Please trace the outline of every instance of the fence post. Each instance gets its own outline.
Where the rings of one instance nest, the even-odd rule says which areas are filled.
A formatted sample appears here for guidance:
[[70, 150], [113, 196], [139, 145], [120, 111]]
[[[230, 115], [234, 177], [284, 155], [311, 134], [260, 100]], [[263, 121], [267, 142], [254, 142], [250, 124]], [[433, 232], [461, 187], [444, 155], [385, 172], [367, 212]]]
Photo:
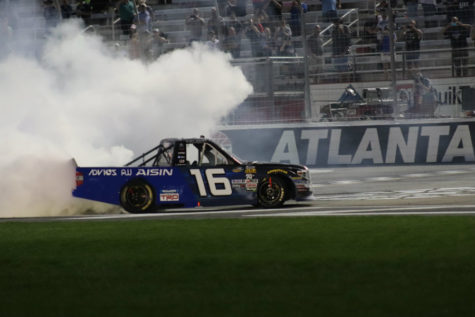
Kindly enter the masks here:
[[273, 61], [270, 57], [266, 57], [264, 64], [266, 67], [267, 76], [268, 80], [267, 90], [268, 99], [270, 102], [272, 106], [272, 120], [276, 120], [276, 107], [274, 97], [273, 73]]
[[352, 69], [353, 81], [356, 81], [356, 56], [354, 53], [352, 56]]
[[304, 69], [304, 93], [305, 115], [305, 121], [311, 121], [313, 116], [311, 103], [310, 96], [309, 71], [308, 60], [308, 49], [306, 33], [305, 25], [306, 15], [304, 11], [302, 6], [300, 6], [300, 10], [301, 20], [300, 18], [301, 26], [300, 24], [301, 30], [301, 35], [303, 51], [304, 57], [303, 55]]
[[399, 107], [397, 103], [396, 80], [395, 54], [395, 41], [394, 37], [395, 31], [394, 26], [393, 13], [390, 0], [387, 9], [388, 14], [389, 26], [390, 49], [391, 67], [391, 93], [393, 101], [393, 117], [398, 119], [400, 112]]
[[402, 63], [403, 61], [402, 70], [402, 77], [403, 79], [407, 79], [406, 74], [406, 52], [404, 52], [406, 51], [402, 52]]

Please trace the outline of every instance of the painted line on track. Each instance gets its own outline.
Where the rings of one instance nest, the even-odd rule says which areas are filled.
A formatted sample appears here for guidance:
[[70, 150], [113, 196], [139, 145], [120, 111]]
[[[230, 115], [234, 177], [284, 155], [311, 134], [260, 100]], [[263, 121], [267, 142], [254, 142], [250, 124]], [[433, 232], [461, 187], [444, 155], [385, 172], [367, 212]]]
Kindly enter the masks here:
[[342, 185], [355, 184], [361, 183], [361, 181], [357, 180], [339, 180], [337, 181], [331, 182], [330, 184], [338, 185]]
[[369, 177], [371, 178], [367, 178], [364, 180], [371, 182], [383, 182], [396, 181], [402, 179], [398, 177]]
[[412, 178], [419, 178], [428, 177], [434, 174], [430, 173], [412, 173], [410, 174], [406, 174], [402, 175], [403, 177]]
[[448, 170], [444, 171], [440, 171], [436, 172], [436, 174], [441, 175], [452, 175], [463, 174], [467, 173], [467, 171], [461, 170]]
[[[181, 211], [156, 213], [134, 214], [123, 213], [121, 214], [92, 215], [89, 215], [66, 217], [60, 219], [67, 221], [71, 220], [77, 221], [84, 220], [111, 220], [132, 219], [169, 217], [170, 216], [190, 216], [223, 215], [230, 215], [240, 213], [240, 214], [266, 212], [276, 212], [286, 210], [281, 208], [267, 209], [258, 209], [251, 208], [247, 209], [216, 210], [197, 211], [196, 209], [190, 209]], [[308, 210], [323, 209], [323, 207], [313, 206], [309, 207], [298, 207], [299, 210]]]
[[[272, 214], [263, 214], [243, 215], [243, 217], [248, 217], [252, 218], [261, 217], [298, 217], [321, 216], [361, 216], [384, 215], [440, 215], [445, 214], [449, 215], [466, 214], [471, 214], [475, 215], [475, 205], [462, 205], [458, 206], [448, 205], [443, 205], [439, 206], [429, 206], [407, 207], [378, 208], [368, 209], [358, 209], [338, 210], [330, 211], [332, 210], [317, 211], [291, 212]], [[462, 211], [448, 211], [446, 210], [455, 207], [458, 209], [464, 209], [468, 208], [474, 210]], [[435, 210], [441, 210], [439, 211], [433, 211]]]

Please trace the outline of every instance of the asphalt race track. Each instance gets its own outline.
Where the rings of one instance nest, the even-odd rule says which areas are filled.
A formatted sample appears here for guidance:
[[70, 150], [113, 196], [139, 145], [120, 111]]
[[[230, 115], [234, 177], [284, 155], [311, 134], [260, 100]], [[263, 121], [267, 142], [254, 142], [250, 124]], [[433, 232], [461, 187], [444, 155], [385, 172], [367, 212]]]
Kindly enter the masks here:
[[258, 209], [250, 206], [210, 208], [178, 209], [170, 209], [160, 213], [135, 215], [126, 213], [118, 208], [110, 214], [99, 214], [62, 217], [28, 218], [5, 218], [0, 221], [66, 221], [156, 219], [240, 218], [259, 217], [336, 216], [393, 215], [440, 215], [445, 214], [458, 215], [475, 214], [475, 165], [462, 164], [456, 165], [385, 166], [381, 167], [342, 167], [311, 170], [314, 196], [314, 200], [307, 202], [287, 202], [284, 208], [274, 209]]

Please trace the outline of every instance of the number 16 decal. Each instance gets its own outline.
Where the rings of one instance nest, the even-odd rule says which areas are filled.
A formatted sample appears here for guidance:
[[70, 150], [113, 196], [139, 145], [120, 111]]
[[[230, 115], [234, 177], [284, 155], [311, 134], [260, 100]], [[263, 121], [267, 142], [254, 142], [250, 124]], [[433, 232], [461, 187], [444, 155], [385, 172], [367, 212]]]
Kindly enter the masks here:
[[[205, 172], [206, 177], [209, 187], [211, 196], [227, 196], [232, 194], [232, 190], [231, 185], [228, 178], [224, 177], [219, 177], [215, 175], [225, 175], [225, 172], [223, 168], [215, 168], [213, 169], [207, 169]], [[203, 178], [199, 169], [191, 169], [190, 174], [195, 177], [197, 184], [200, 196], [207, 196], [207, 194]], [[217, 188], [217, 184], [222, 184], [224, 188]]]

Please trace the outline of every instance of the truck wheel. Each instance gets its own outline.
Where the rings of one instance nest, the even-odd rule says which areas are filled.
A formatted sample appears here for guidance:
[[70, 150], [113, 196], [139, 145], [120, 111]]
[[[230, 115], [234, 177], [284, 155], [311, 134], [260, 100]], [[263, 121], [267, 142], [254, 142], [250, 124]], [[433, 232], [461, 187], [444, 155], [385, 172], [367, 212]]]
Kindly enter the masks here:
[[120, 204], [127, 212], [132, 213], [144, 213], [150, 211], [153, 206], [154, 206], [155, 196], [153, 189], [149, 184], [143, 181], [139, 180], [135, 180], [127, 183], [122, 189], [120, 193]]
[[266, 208], [274, 208], [282, 206], [285, 200], [286, 193], [286, 189], [284, 180], [279, 176], [270, 176], [267, 178], [262, 179], [258, 187], [257, 193], [259, 206]]

